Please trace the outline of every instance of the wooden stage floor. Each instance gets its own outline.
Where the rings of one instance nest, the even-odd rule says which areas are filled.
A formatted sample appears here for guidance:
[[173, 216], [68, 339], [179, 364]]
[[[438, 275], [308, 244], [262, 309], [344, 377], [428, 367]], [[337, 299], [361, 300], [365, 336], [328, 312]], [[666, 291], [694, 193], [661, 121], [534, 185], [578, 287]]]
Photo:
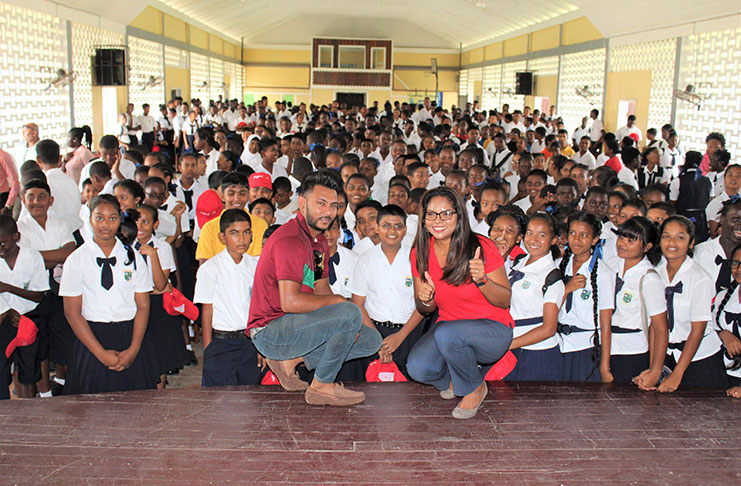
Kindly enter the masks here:
[[630, 386], [590, 385], [497, 384], [492, 385], [484, 407], [472, 421], [458, 421], [449, 416], [456, 402], [442, 400], [432, 388], [414, 384], [370, 384], [355, 386], [368, 392], [367, 402], [351, 409], [307, 406], [301, 394], [285, 392], [277, 387], [186, 389], [0, 402], [0, 484], [101, 485], [423, 485], [672, 485], [733, 485], [741, 480], [741, 401], [725, 397], [723, 391], [686, 391], [669, 395], [643, 393]]

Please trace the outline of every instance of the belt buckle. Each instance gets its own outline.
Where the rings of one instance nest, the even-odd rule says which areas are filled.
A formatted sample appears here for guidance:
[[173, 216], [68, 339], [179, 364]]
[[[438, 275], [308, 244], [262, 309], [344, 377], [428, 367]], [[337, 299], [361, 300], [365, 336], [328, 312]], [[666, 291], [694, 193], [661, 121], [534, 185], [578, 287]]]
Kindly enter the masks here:
[[572, 332], [572, 327], [569, 325], [561, 325], [561, 329], [558, 331], [563, 335], [569, 336]]

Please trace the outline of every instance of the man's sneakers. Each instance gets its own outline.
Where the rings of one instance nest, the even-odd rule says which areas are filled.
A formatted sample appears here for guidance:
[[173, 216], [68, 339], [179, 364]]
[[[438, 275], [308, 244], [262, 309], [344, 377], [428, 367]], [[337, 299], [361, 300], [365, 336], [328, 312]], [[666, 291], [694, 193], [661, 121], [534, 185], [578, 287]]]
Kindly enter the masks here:
[[359, 404], [365, 400], [365, 393], [345, 389], [341, 383], [336, 383], [334, 387], [330, 393], [318, 391], [310, 387], [305, 391], [305, 399], [308, 404], [317, 405], [346, 406]]
[[307, 382], [301, 380], [294, 368], [292, 373], [287, 373], [282, 365], [282, 361], [274, 360], [266, 357], [265, 359], [271, 371], [273, 372], [283, 388], [288, 391], [300, 391], [307, 390], [308, 386], [309, 386]]

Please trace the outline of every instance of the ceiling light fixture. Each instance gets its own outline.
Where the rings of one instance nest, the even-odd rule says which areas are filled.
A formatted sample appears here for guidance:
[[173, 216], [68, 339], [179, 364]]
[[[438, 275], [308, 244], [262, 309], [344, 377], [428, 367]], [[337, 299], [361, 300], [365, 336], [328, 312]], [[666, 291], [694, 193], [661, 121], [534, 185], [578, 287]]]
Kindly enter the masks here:
[[486, 8], [486, 2], [483, 0], [477, 0], [476, 3], [476, 7], [481, 8]]

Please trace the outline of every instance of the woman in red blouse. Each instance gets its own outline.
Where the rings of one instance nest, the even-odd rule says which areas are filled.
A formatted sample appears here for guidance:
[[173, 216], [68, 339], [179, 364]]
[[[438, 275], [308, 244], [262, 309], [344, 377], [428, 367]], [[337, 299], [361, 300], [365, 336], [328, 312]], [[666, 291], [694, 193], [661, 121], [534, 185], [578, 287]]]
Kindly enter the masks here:
[[489, 369], [507, 353], [512, 339], [513, 322], [508, 310], [511, 294], [501, 255], [492, 241], [471, 231], [463, 199], [454, 189], [439, 187], [425, 193], [421, 202], [421, 216], [415, 246], [411, 253], [416, 308], [423, 314], [429, 314], [438, 308], [439, 320], [417, 343], [409, 355], [407, 369], [414, 380], [436, 386], [444, 399], [463, 397], [453, 412], [453, 417], [461, 419], [473, 418], [488, 393], [484, 378]]

